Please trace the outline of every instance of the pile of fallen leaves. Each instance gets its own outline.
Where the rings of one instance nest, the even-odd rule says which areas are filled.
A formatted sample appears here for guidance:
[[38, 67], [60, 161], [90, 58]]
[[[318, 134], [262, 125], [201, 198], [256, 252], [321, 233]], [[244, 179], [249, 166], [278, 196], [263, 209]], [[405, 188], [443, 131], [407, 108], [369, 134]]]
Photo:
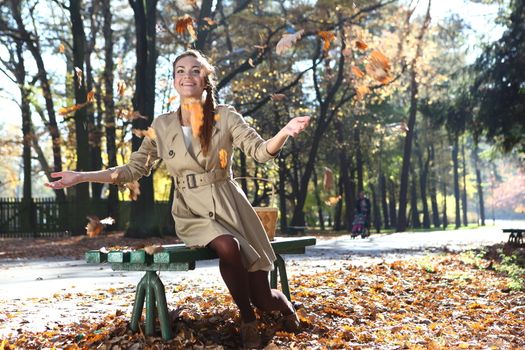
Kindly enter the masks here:
[[124, 236], [124, 232], [113, 232], [111, 233], [105, 233], [95, 237], [91, 238], [87, 236], [77, 236], [29, 239], [25, 238], [6, 238], [0, 239], [0, 259], [20, 259], [59, 258], [84, 259], [84, 255], [87, 250], [97, 250], [102, 247], [123, 246], [131, 246], [129, 247], [144, 246], [161, 245], [180, 243], [180, 240], [176, 236], [153, 237], [145, 239], [129, 238]]
[[[338, 270], [308, 275], [295, 276], [289, 280], [293, 299], [304, 307], [297, 310], [304, 330], [297, 335], [279, 330], [276, 314], [260, 314], [260, 327], [267, 349], [321, 349], [356, 348], [395, 349], [400, 348], [425, 349], [524, 348], [525, 344], [523, 321], [525, 317], [525, 292], [508, 289], [508, 278], [491, 269], [489, 261], [481, 259], [474, 261], [460, 254], [429, 255], [419, 259], [357, 267], [344, 260]], [[231, 349], [240, 347], [237, 312], [228, 294], [216, 289], [203, 289], [191, 284], [166, 285], [167, 295], [178, 297], [174, 312], [174, 339], [166, 343], [159, 337], [145, 337], [141, 331], [133, 335], [126, 329], [129, 315], [119, 311], [89, 322], [57, 327], [46, 332], [13, 335], [2, 343], [3, 349], [51, 347], [69, 349], [180, 349], [184, 348]]]

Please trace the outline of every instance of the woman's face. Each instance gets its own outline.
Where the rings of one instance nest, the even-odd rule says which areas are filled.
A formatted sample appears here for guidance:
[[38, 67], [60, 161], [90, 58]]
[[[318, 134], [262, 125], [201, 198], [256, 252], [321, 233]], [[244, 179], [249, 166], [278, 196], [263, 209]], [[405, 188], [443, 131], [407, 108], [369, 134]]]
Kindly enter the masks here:
[[201, 98], [205, 87], [204, 77], [204, 73], [200, 63], [194, 56], [186, 56], [177, 61], [175, 68], [174, 86], [181, 99], [192, 98]]

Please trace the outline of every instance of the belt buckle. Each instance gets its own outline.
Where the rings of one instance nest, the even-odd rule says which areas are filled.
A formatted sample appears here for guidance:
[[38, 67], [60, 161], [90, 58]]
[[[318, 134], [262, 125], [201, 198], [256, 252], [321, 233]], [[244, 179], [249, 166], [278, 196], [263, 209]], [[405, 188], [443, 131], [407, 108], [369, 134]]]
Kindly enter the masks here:
[[191, 189], [196, 188], [197, 186], [197, 184], [195, 174], [189, 174], [187, 175], [186, 176], [186, 183], [188, 188]]

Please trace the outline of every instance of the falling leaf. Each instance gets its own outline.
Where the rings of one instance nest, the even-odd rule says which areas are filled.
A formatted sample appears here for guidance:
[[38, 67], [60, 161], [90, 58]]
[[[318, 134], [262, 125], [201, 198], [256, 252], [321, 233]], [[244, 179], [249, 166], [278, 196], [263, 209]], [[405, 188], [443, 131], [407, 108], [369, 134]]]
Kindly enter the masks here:
[[324, 167], [323, 186], [323, 187], [326, 192], [330, 192], [333, 188], [334, 183], [333, 178], [333, 172], [330, 168], [326, 167]]
[[342, 195], [337, 195], [339, 196], [332, 196], [328, 197], [325, 201], [325, 204], [330, 207], [332, 207], [336, 205], [342, 197], [340, 196]]
[[285, 94], [275, 93], [277, 94], [272, 94], [271, 96], [271, 100], [274, 101], [281, 101], [285, 99], [286, 99], [286, 95]]
[[89, 103], [93, 102], [94, 98], [94, 94], [95, 94], [94, 90], [92, 90], [87, 93], [87, 97], [86, 98]]
[[127, 110], [126, 108], [125, 110], [121, 110], [121, 111], [118, 115], [118, 117], [122, 117], [127, 120], [130, 121], [132, 121], [136, 119], [141, 119], [148, 120], [148, 117], [141, 115], [139, 111]]
[[112, 217], [108, 217], [102, 220], [100, 220], [100, 224], [101, 223], [105, 225], [113, 225], [115, 223], [115, 219], [112, 218]]
[[164, 251], [164, 248], [160, 245], [149, 245], [151, 246], [146, 246], [143, 248], [146, 253], [150, 255], [153, 255], [158, 252]]
[[84, 107], [87, 104], [76, 104], [72, 106], [63, 107], [58, 110], [58, 114], [65, 116], [70, 114]]
[[129, 194], [129, 199], [135, 201], [137, 200], [141, 192], [140, 189], [140, 185], [138, 181], [134, 181], [130, 183], [126, 183], [124, 186], [129, 189], [130, 193]]
[[126, 88], [126, 83], [124, 81], [121, 81], [117, 82], [117, 91], [119, 95], [119, 96], [123, 96], [125, 92]]
[[323, 49], [326, 53], [330, 47], [331, 41], [333, 41], [335, 39], [335, 35], [333, 32], [327, 31], [321, 31], [317, 34], [323, 39], [324, 44], [323, 45]]
[[118, 181], [119, 171], [117, 170], [113, 170], [112, 168], [112, 171], [110, 175], [111, 181], [112, 179], [114, 183], [117, 179]]
[[207, 24], [211, 26], [217, 23], [217, 22], [212, 19], [213, 18], [208, 17], [204, 17], [203, 19], [206, 23], [207, 21]]
[[178, 96], [176, 95], [172, 95], [174, 96], [169, 97], [167, 102], [168, 106], [170, 104], [178, 98]]
[[191, 120], [192, 132], [194, 137], [199, 137], [201, 128], [203, 124], [203, 119], [204, 117], [202, 104], [199, 99], [191, 98], [189, 99], [185, 99], [182, 105], [182, 109], [189, 112]]
[[359, 39], [355, 41], [355, 46], [360, 50], [365, 50], [369, 47], [368, 46], [363, 40]]
[[253, 59], [251, 58], [248, 59], [248, 63], [251, 67], [255, 68], [255, 66], [253, 62]]
[[88, 216], [87, 218], [89, 221], [86, 227], [86, 232], [88, 237], [92, 238], [98, 236], [102, 231], [104, 227], [97, 216]]
[[60, 53], [64, 53], [65, 51], [65, 45], [62, 43], [61, 42], [58, 49]]
[[197, 39], [197, 35], [195, 29], [194, 30], [193, 24], [188, 24], [187, 29], [189, 34], [193, 41], [196, 41]]
[[83, 72], [80, 68], [76, 67], [74, 67], [77, 80], [79, 88], [82, 86]]
[[228, 161], [227, 156], [228, 158], [228, 154], [226, 150], [220, 148], [219, 153], [220, 167], [223, 169], [225, 169], [227, 165]]
[[196, 0], [186, 0], [186, 4], [192, 6], [196, 6], [197, 4], [196, 5]]
[[286, 50], [290, 49], [297, 41], [301, 39], [301, 37], [304, 32], [304, 30], [300, 30], [295, 33], [291, 34], [289, 34], [285, 33], [277, 44], [276, 47], [276, 52], [279, 56], [280, 55]]
[[147, 127], [149, 128], [145, 130], [141, 129], [132, 129], [132, 133], [136, 136], [141, 138], [145, 137], [149, 137], [151, 140], [155, 140], [156, 138], [156, 134], [154, 129], [150, 127]]
[[220, 121], [220, 113], [219, 115], [218, 113], [214, 115], [214, 119], [216, 122]]
[[373, 50], [368, 59], [368, 63], [366, 66], [366, 70], [369, 75], [378, 81], [384, 84], [388, 83], [390, 79], [389, 74], [391, 67], [389, 62], [387, 58], [382, 53], [377, 50]]
[[194, 19], [189, 15], [187, 14], [185, 15], [177, 18], [176, 23], [176, 32], [179, 34], [184, 34], [191, 26], [193, 29]]
[[365, 74], [362, 70], [355, 66], [352, 66], [351, 68], [352, 72], [357, 78], [361, 78], [365, 76]]
[[362, 100], [370, 91], [369, 87], [365, 85], [360, 85], [356, 87], [356, 96], [358, 100]]

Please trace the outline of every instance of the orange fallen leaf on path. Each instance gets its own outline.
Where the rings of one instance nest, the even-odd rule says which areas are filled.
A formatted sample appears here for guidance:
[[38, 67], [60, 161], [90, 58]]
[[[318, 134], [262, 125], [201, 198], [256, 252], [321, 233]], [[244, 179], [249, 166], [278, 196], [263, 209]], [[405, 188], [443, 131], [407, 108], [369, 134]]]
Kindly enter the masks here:
[[365, 74], [362, 70], [355, 66], [352, 66], [351, 69], [352, 73], [358, 78], [361, 78], [365, 76]]

